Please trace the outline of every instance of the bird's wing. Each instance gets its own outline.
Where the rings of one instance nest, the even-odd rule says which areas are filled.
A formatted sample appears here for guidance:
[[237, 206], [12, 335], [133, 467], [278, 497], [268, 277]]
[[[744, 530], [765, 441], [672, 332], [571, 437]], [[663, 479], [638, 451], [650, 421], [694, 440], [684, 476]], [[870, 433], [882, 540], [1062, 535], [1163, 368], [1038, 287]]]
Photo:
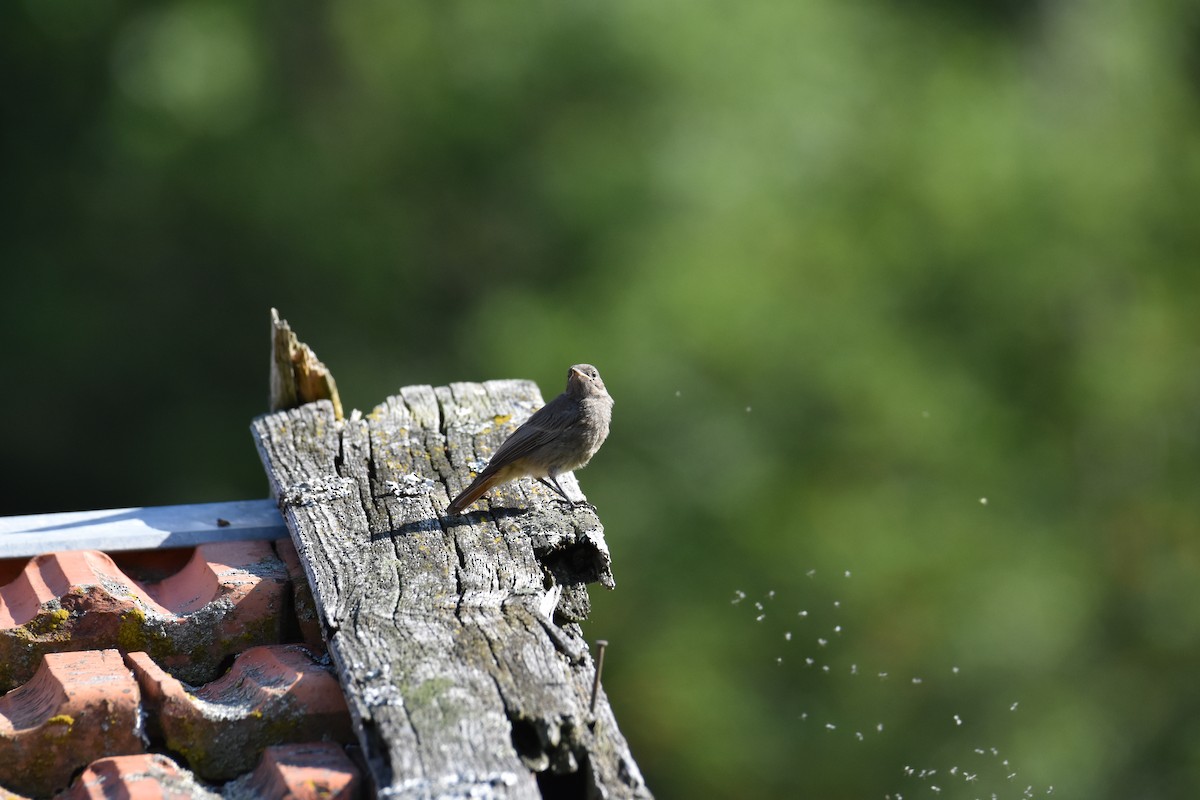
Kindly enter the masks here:
[[560, 436], [576, 417], [577, 412], [572, 403], [564, 398], [559, 397], [536, 412], [504, 441], [490, 459], [485, 472], [492, 472], [530, 454], [538, 448]]

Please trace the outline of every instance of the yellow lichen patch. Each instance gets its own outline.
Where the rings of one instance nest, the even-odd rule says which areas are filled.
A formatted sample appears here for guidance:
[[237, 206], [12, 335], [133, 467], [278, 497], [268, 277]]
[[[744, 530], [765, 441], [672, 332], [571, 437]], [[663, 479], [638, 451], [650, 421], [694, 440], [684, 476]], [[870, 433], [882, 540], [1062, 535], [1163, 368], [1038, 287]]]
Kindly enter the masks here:
[[66, 609], [59, 608], [40, 614], [32, 620], [25, 624], [25, 628], [31, 633], [39, 637], [60, 629], [71, 615]]
[[42, 730], [42, 735], [48, 738], [59, 738], [64, 737], [70, 734], [75, 721], [72, 716], [65, 714], [60, 714], [48, 719]]
[[120, 625], [118, 631], [118, 645], [123, 652], [133, 652], [146, 649], [145, 614], [139, 609], [135, 607], [122, 613]]
[[512, 414], [505, 414], [501, 415], [493, 415], [493, 423], [496, 425], [502, 425], [508, 422], [512, 419]]

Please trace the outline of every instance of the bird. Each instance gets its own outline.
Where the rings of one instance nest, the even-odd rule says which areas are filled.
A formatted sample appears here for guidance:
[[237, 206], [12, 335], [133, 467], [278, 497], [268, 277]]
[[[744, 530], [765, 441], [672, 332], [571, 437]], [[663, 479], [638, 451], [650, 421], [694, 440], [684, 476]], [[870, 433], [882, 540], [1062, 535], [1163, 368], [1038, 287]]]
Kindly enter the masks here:
[[450, 503], [446, 513], [456, 516], [492, 488], [522, 477], [533, 477], [571, 502], [557, 481], [559, 475], [586, 466], [602, 445], [609, 432], [613, 402], [596, 368], [589, 364], [576, 364], [569, 369], [565, 391], [538, 410], [503, 442], [471, 484]]

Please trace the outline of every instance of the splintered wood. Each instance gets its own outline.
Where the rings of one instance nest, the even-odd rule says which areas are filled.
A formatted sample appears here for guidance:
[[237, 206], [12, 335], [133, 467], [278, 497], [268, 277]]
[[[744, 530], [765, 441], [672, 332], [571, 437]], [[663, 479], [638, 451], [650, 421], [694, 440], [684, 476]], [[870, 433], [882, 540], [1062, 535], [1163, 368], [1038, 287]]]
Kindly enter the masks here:
[[[441, 797], [541, 798], [562, 790], [576, 797], [650, 798], [602, 690], [593, 712], [590, 706], [595, 666], [578, 623], [588, 614], [587, 582], [613, 586], [609, 554], [599, 520], [590, 506], [571, 507], [539, 484], [524, 479], [495, 490], [459, 517], [444, 517], [446, 506], [512, 430], [543, 402], [535, 385], [524, 380], [407, 387], [366, 416], [338, 421], [329, 401], [259, 417], [252, 426], [260, 454], [310, 581], [370, 771], [380, 796], [412, 798]], [[568, 494], [581, 497], [573, 475], [561, 479]]]
[[343, 413], [339, 394], [332, 374], [308, 345], [301, 342], [285, 320], [280, 317], [276, 308], [270, 310], [272, 337], [272, 352], [270, 370], [270, 410], [276, 411], [294, 408], [311, 401], [326, 400], [331, 401], [335, 419], [342, 420]]

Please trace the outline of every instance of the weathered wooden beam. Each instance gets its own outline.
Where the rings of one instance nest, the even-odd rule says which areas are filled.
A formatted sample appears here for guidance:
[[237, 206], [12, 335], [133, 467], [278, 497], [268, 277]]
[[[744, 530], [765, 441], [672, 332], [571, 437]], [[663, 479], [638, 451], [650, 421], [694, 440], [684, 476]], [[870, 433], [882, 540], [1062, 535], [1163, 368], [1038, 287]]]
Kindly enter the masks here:
[[262, 539], [275, 540], [288, 534], [274, 499], [166, 506], [127, 508], [0, 517], [0, 558], [31, 557], [50, 552], [69, 550], [98, 549], [114, 551], [195, 546], [212, 542]]
[[[356, 413], [339, 423], [328, 401], [256, 418], [252, 429], [272, 486], [306, 570], [379, 796], [411, 798], [539, 798], [543, 796], [650, 798], [602, 689], [594, 712], [590, 711], [595, 666], [578, 623], [588, 614], [587, 582], [613, 586], [609, 553], [599, 520], [591, 507], [569, 507], [539, 485], [524, 479], [490, 493], [488, 510], [443, 518], [450, 497], [460, 491], [509, 432], [543, 402], [535, 385], [521, 380], [406, 387], [363, 418]], [[573, 475], [561, 479], [568, 493], [581, 497]]]

